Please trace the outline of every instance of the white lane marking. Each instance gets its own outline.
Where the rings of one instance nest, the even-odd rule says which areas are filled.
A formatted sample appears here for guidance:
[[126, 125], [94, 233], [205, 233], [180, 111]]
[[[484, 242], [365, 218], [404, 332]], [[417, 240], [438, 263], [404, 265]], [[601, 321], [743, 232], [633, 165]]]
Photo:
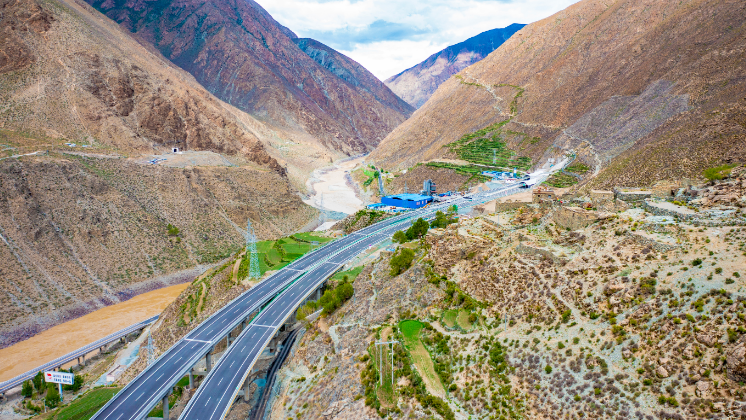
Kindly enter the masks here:
[[162, 377], [164, 373], [161, 373], [157, 379], [156, 377], [156, 381], [157, 381]]
[[138, 401], [144, 394], [145, 393], [141, 393], [140, 396], [137, 397], [135, 401]]
[[183, 340], [188, 341], [194, 342], [198, 342], [210, 344], [213, 342], [202, 340], [192, 339], [188, 339], [186, 338]]

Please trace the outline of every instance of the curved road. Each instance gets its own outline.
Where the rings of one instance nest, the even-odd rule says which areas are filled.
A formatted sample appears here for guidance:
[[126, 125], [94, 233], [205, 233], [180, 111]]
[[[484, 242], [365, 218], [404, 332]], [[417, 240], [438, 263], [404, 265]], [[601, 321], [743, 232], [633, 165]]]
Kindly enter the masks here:
[[210, 420], [221, 420], [227, 415], [240, 389], [258, 358], [273, 337], [300, 304], [346, 263], [369, 247], [389, 239], [396, 231], [408, 226], [416, 217], [433, 218], [437, 210], [443, 210], [455, 204], [461, 207], [469, 207], [520, 191], [518, 185], [506, 188], [471, 195], [472, 199], [459, 198], [451, 202], [432, 206], [408, 213], [406, 218], [402, 216], [392, 219], [388, 219], [376, 225], [379, 229], [357, 232], [359, 240], [302, 276], [267, 306], [239, 336], [204, 380], [182, 413], [179, 419]]
[[[398, 226], [403, 223], [407, 223], [417, 215], [413, 212], [384, 220], [374, 225], [332, 242], [307, 254], [261, 282], [232, 301], [185, 336], [164, 353], [150, 366], [126, 386], [90, 419], [99, 420], [138, 420], [144, 418], [156, 404], [162, 400], [183, 376], [223, 338], [251, 315], [276, 296], [294, 281], [309, 271], [334, 267], [335, 272], [338, 265], [325, 265], [324, 262], [340, 254], [348, 256], [353, 254], [350, 250], [353, 245], [366, 239], [369, 235], [393, 225]], [[365, 248], [355, 247], [354, 256]]]

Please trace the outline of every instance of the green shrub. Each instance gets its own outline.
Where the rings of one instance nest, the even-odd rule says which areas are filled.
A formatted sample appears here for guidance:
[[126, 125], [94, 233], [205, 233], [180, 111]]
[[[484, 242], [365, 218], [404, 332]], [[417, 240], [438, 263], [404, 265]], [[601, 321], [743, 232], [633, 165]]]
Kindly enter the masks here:
[[28, 380], [23, 382], [22, 391], [21, 390], [21, 395], [26, 398], [31, 397], [32, 393], [33, 395], [33, 390], [31, 381]]
[[730, 175], [731, 169], [735, 167], [736, 165], [725, 164], [720, 166], [706, 169], [703, 174], [707, 180], [711, 181], [720, 180]]
[[551, 374], [553, 370], [551, 366], [549, 365], [547, 365], [544, 370], [547, 374]]
[[397, 276], [410, 267], [414, 259], [415, 255], [414, 250], [407, 248], [399, 248], [396, 252], [390, 261], [390, 276]]

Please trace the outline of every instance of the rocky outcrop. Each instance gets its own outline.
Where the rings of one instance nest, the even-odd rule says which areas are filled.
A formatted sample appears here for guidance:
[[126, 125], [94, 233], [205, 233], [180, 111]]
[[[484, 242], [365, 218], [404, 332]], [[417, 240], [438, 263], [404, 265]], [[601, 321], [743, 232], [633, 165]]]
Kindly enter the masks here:
[[428, 100], [441, 84], [455, 74], [486, 57], [526, 25], [520, 24], [513, 24], [505, 28], [499, 28], [486, 31], [462, 42], [448, 47], [432, 55], [417, 65], [389, 78], [385, 82], [389, 88], [415, 108], [419, 108]]
[[726, 355], [727, 373], [727, 377], [732, 380], [738, 382], [746, 382], [746, 337], [742, 337], [733, 348], [728, 351]]
[[[327, 53], [326, 65], [322, 65], [296, 45], [296, 35], [278, 23], [258, 4], [252, 0], [131, 2], [122, 0], [88, 0], [90, 4], [131, 32], [147, 46], [151, 44], [169, 60], [195, 77], [197, 81], [220, 99], [252, 115], [285, 133], [288, 138], [313, 136], [316, 144], [337, 155], [367, 152], [377, 145], [391, 130], [407, 118], [413, 109], [397, 98], [373, 76], [351, 60], [318, 44], [314, 54], [317, 60], [322, 49]], [[307, 49], [312, 43], [300, 41]]]

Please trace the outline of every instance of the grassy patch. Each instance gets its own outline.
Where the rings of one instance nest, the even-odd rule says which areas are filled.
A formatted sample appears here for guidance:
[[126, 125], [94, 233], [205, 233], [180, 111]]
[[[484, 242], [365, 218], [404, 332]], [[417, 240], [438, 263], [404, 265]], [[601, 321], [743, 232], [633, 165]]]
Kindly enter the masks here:
[[417, 369], [421, 375], [429, 393], [436, 395], [444, 395], [445, 391], [439, 377], [436, 372], [430, 355], [419, 338], [420, 331], [423, 327], [422, 322], [411, 320], [406, 320], [399, 324], [402, 335], [404, 338], [404, 346], [409, 353]]
[[[525, 140], [529, 136], [523, 133], [503, 129], [510, 120], [506, 120], [491, 125], [477, 131], [463, 135], [460, 139], [446, 146], [461, 159], [476, 164], [490, 166], [496, 169], [509, 169], [516, 168], [527, 171], [531, 166], [531, 158], [523, 156], [517, 156], [516, 152], [507, 147], [504, 138], [508, 136], [523, 136]], [[476, 168], [469, 168], [467, 172], [474, 172]], [[480, 172], [486, 168], [477, 167]]]
[[582, 163], [576, 163], [572, 165], [567, 167], [566, 170], [568, 172], [580, 174], [584, 174], [588, 172], [590, 169], [590, 167]]
[[455, 309], [451, 309], [450, 310], [446, 310], [443, 314], [442, 321], [445, 326], [449, 328], [453, 328], [455, 327], [458, 314], [459, 311]]
[[578, 183], [578, 179], [573, 176], [559, 172], [554, 174], [546, 181], [543, 183], [546, 185], [557, 188], [565, 188], [569, 187]]
[[83, 396], [73, 401], [68, 406], [61, 408], [54, 417], [55, 420], [88, 420], [120, 390], [120, 388], [97, 388], [87, 393]]
[[474, 322], [471, 321], [470, 318], [472, 315], [471, 311], [460, 310], [458, 314], [457, 321], [458, 326], [462, 328], [463, 330], [468, 331], [472, 330], [474, 326]]
[[349, 281], [353, 282], [362, 271], [365, 267], [361, 265], [361, 266], [356, 267], [346, 271], [342, 271], [337, 273], [333, 275], [331, 279], [336, 281], [343, 280], [346, 275]]

